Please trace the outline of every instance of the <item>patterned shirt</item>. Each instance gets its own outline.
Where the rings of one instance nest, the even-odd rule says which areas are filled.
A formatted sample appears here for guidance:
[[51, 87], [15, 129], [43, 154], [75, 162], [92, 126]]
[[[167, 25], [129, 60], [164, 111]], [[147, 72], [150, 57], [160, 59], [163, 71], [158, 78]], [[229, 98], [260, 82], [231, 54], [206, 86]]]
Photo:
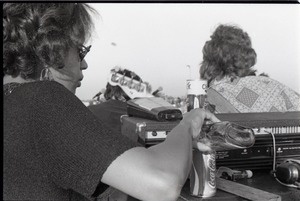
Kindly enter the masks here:
[[215, 80], [211, 82], [210, 86], [207, 91], [208, 99], [209, 103], [216, 106], [216, 113], [234, 113], [238, 112], [242, 113], [259, 112], [277, 112], [296, 111], [300, 111], [300, 94], [291, 89], [277, 81], [265, 76], [248, 76], [246, 77], [236, 78], [232, 82], [228, 76], [219, 81]]

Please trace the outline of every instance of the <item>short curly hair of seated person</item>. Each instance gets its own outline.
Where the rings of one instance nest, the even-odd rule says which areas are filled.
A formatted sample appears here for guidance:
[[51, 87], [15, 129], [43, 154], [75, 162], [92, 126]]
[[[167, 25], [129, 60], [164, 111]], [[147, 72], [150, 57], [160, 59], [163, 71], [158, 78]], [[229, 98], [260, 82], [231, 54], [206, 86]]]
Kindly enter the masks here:
[[229, 76], [232, 80], [237, 77], [243, 77], [249, 75], [255, 75], [256, 70], [252, 69], [256, 62], [256, 52], [252, 47], [251, 40], [248, 34], [240, 28], [236, 26], [228, 25], [224, 25], [222, 24], [217, 27], [212, 35], [210, 40], [206, 42], [202, 50], [203, 54], [203, 60], [200, 67], [200, 74], [201, 78], [205, 79], [209, 82], [215, 79], [219, 80], [225, 76]]
[[14, 77], [19, 75], [25, 79], [37, 79], [42, 69], [47, 67], [64, 68], [64, 58], [71, 47], [78, 47], [86, 42], [91, 36], [91, 31], [94, 26], [91, 17], [90, 12], [97, 12], [87, 4], [75, 3], [5, 3], [3, 6], [3, 75], [10, 75]]

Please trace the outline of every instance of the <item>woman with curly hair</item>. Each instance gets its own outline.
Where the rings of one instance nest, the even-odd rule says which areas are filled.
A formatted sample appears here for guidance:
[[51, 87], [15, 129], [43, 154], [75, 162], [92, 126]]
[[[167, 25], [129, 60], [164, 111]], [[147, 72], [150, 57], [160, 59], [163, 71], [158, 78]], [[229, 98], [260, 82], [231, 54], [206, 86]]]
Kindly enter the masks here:
[[[94, 10], [86, 4], [76, 3], [5, 3], [3, 7], [3, 129], [3, 200], [97, 200], [112, 200], [111, 193], [108, 189], [118, 189], [140, 200], [176, 200], [191, 168], [192, 160], [192, 150], [205, 118], [218, 121], [211, 113], [198, 109], [191, 111], [168, 135], [165, 141], [148, 149], [141, 147], [124, 136], [114, 132], [102, 121], [97, 119], [91, 112], [74, 94], [83, 77], [82, 71], [88, 67], [84, 58], [91, 46], [85, 45], [91, 34], [92, 22], [90, 14]], [[210, 151], [209, 147], [199, 143], [197, 147], [203, 151]]]
[[265, 75], [256, 75], [256, 70], [252, 68], [255, 65], [257, 57], [255, 50], [253, 49], [249, 35], [240, 28], [236, 26], [222, 24], [217, 27], [212, 35], [210, 40], [206, 42], [203, 48], [203, 60], [200, 69], [200, 77], [208, 81], [209, 88], [207, 90], [208, 101], [211, 105], [215, 105], [215, 109], [217, 113], [246, 112], [271, 112], [300, 111], [300, 95], [296, 92], [275, 80], [272, 79]]

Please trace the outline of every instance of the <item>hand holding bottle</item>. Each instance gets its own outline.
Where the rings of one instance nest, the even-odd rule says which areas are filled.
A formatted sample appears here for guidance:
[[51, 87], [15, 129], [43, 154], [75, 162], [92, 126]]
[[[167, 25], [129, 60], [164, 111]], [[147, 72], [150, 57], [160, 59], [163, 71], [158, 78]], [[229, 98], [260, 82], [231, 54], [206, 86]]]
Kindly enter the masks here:
[[211, 147], [211, 149], [216, 150], [214, 151], [227, 150], [241, 148], [248, 148], [252, 146], [254, 144], [255, 140], [255, 136], [253, 130], [250, 128], [245, 127], [226, 121], [222, 121], [224, 122], [212, 122], [204, 124], [200, 133], [199, 137], [197, 141]]

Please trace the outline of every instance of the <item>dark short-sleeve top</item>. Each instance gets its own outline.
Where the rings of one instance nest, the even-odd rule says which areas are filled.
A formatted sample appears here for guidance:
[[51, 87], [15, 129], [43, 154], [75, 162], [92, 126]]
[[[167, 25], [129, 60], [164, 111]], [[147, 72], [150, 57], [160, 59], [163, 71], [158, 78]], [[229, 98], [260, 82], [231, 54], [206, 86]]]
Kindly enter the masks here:
[[[101, 178], [108, 167], [115, 159], [127, 150], [138, 145], [121, 134], [113, 131], [100, 120], [98, 120], [82, 102], [78, 98], [59, 83], [52, 81], [40, 81], [38, 82], [27, 83], [17, 87], [10, 93], [4, 95], [3, 116], [4, 143], [3, 154], [3, 200], [84, 200], [93, 199], [93, 195], [102, 193], [108, 186], [100, 182]], [[5, 94], [8, 91], [4, 89]]]
[[121, 132], [121, 116], [123, 115], [127, 115], [127, 104], [128, 103], [117, 100], [115, 100], [111, 99], [107, 101], [96, 105], [87, 106], [95, 115], [99, 119], [108, 124], [111, 128], [116, 130], [116, 132]]

